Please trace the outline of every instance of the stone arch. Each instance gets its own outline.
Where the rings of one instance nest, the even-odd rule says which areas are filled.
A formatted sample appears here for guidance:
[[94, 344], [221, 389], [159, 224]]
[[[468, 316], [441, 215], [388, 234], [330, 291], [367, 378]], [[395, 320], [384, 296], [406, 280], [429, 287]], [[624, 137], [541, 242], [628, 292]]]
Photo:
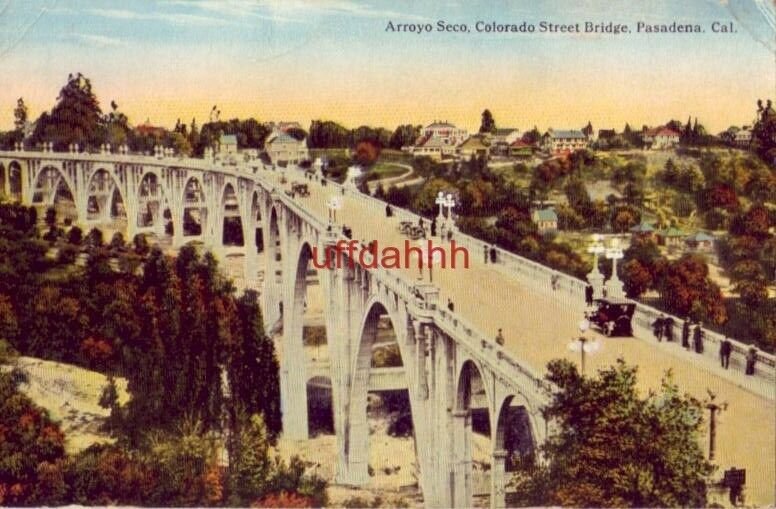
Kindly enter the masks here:
[[221, 195], [220, 203], [222, 218], [222, 235], [220, 240], [222, 245], [243, 246], [245, 241], [243, 218], [241, 216], [238, 197], [234, 185], [228, 182], [224, 186]]
[[[453, 441], [455, 448], [455, 506], [472, 507], [473, 495], [483, 495], [491, 493], [490, 488], [482, 489], [490, 484], [486, 479], [491, 477], [493, 432], [493, 425], [491, 417], [492, 399], [481, 367], [470, 358], [462, 363], [457, 377], [456, 392], [456, 409], [454, 413], [453, 434]], [[475, 449], [481, 457], [488, 459], [475, 467]], [[473, 440], [475, 434], [488, 437], [490, 444], [483, 444], [484, 438], [478, 441]]]
[[[37, 173], [33, 181], [32, 194], [32, 204], [40, 206], [57, 208], [57, 214], [73, 220], [78, 219], [78, 212], [76, 202], [76, 189], [68, 174], [60, 168], [52, 165], [45, 165]], [[19, 194], [21, 191], [21, 186], [19, 186]]]
[[206, 197], [202, 180], [195, 176], [189, 177], [183, 187], [181, 199], [183, 215], [181, 219], [181, 230], [182, 236], [196, 237], [201, 236], [207, 231], [208, 223], [208, 210]]
[[[308, 242], [302, 242], [293, 258], [294, 264], [288, 268], [292, 271], [289, 275], [293, 278], [284, 299], [285, 309], [283, 319], [283, 345], [281, 358], [282, 366], [282, 392], [284, 403], [284, 434], [295, 439], [308, 437], [311, 430], [309, 419], [305, 387], [307, 369], [328, 371], [331, 364], [327, 339], [329, 335], [326, 326], [327, 299], [319, 292], [313, 293], [310, 289], [311, 283], [315, 282], [319, 274], [312, 264], [313, 250]], [[306, 313], [314, 307], [319, 316], [316, 324], [305, 319], [311, 318], [313, 313]]]
[[537, 444], [538, 432], [535, 412], [524, 395], [519, 393], [506, 396], [497, 408], [494, 442], [494, 451], [506, 451], [506, 471], [512, 471], [514, 466], [512, 460], [513, 454], [526, 455], [535, 454]]
[[159, 235], [167, 234], [169, 236], [173, 235], [174, 222], [168, 191], [162, 179], [153, 169], [145, 172], [139, 182], [137, 192], [137, 217], [129, 219], [136, 222], [138, 229], [149, 229]]
[[[349, 431], [345, 446], [345, 454], [348, 459], [348, 479], [355, 484], [364, 484], [369, 481], [368, 466], [370, 462], [370, 445], [368, 417], [368, 407], [370, 403], [368, 396], [373, 357], [373, 348], [380, 335], [382, 323], [387, 320], [388, 325], [395, 335], [401, 361], [404, 379], [406, 383], [409, 415], [399, 416], [411, 426], [411, 440], [406, 443], [407, 448], [396, 453], [414, 455], [418, 471], [416, 477], [420, 491], [424, 488], [423, 476], [431, 473], [420, 470], [421, 458], [417, 449], [425, 445], [417, 443], [417, 434], [419, 427], [416, 418], [418, 410], [416, 402], [417, 395], [411, 383], [409, 374], [413, 368], [412, 353], [405, 350], [406, 336], [402, 332], [403, 323], [391, 305], [383, 300], [380, 296], [374, 295], [368, 299], [365, 308], [366, 312], [360, 326], [349, 403]], [[404, 472], [405, 475], [413, 475], [413, 472]]]
[[14, 198], [20, 202], [22, 199], [23, 184], [21, 164], [15, 160], [9, 163], [7, 171], [7, 177], [8, 181], [7, 185], [9, 197]]
[[127, 215], [126, 210], [126, 201], [119, 185], [119, 183], [115, 175], [107, 169], [101, 167], [94, 170], [89, 177], [87, 187], [86, 220], [101, 220], [106, 221], [116, 218], [122, 218], [126, 219]]
[[21, 202], [22, 196], [22, 165], [17, 161], [11, 161], [8, 165], [8, 193], [11, 198], [15, 198]]

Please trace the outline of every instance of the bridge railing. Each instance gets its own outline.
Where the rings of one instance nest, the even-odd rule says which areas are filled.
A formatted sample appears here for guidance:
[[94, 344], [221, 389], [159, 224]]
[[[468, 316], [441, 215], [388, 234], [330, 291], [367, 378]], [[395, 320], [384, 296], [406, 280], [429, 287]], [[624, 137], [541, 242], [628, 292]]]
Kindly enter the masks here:
[[[523, 284], [529, 285], [534, 289], [551, 295], [565, 305], [576, 306], [584, 302], [584, 292], [587, 282], [556, 270], [463, 233], [457, 230], [452, 238], [461, 246], [466, 248], [471, 256], [484, 256], [485, 249], [496, 249], [496, 264], [518, 277]], [[677, 326], [681, 325], [681, 319], [637, 301], [632, 323], [640, 339], [651, 339], [651, 325], [660, 314], [673, 318]], [[708, 368], [716, 368], [719, 364], [719, 347], [725, 336], [717, 332], [704, 328], [704, 348], [701, 355]], [[755, 365], [754, 378], [771, 384], [776, 381], [776, 356], [763, 351], [757, 351]], [[730, 372], [737, 372], [743, 377], [746, 364], [746, 358], [750, 345], [733, 338], [728, 338], [732, 345], [732, 352], [730, 360]], [[345, 188], [347, 194], [369, 205], [384, 208], [387, 203], [353, 189]], [[409, 210], [391, 205], [395, 217], [417, 223], [422, 217]], [[770, 389], [769, 397], [774, 399], [774, 391]], [[553, 278], [556, 282], [554, 290], [552, 284]], [[340, 184], [332, 183], [336, 187], [341, 188]], [[490, 263], [490, 253], [488, 253], [488, 263]], [[422, 218], [427, 223], [428, 219]]]

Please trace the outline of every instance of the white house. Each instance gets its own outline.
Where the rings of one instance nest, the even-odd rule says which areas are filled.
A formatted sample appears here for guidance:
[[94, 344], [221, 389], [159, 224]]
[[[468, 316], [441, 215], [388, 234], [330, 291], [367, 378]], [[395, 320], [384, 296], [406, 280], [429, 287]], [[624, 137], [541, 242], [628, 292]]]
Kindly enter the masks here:
[[521, 133], [519, 129], [515, 128], [499, 128], [490, 135], [491, 151], [497, 154], [504, 155], [509, 155], [510, 146], [521, 138]]
[[568, 153], [584, 149], [588, 146], [589, 139], [581, 130], [556, 130], [550, 129], [542, 138], [542, 144], [545, 150], [553, 154]]
[[414, 156], [429, 156], [433, 158], [439, 159], [453, 155], [457, 146], [468, 138], [468, 132], [464, 129], [460, 129], [448, 122], [433, 122], [424, 128], [421, 135], [416, 141], [410, 151]]
[[741, 147], [747, 147], [751, 144], [752, 138], [752, 131], [750, 126], [743, 126], [743, 128], [736, 132], [734, 140], [735, 145]]
[[309, 154], [308, 149], [304, 140], [299, 140], [281, 131], [275, 131], [269, 135], [265, 142], [265, 152], [270, 160], [274, 164], [283, 163], [298, 164], [303, 161], [309, 159]]
[[227, 135], [225, 134], [220, 136], [219, 141], [219, 145], [218, 150], [219, 154], [235, 154], [238, 152], [237, 139], [235, 135]]
[[643, 142], [652, 149], [659, 150], [671, 148], [679, 144], [680, 138], [680, 133], [666, 126], [659, 126], [659, 127], [646, 130], [643, 135]]

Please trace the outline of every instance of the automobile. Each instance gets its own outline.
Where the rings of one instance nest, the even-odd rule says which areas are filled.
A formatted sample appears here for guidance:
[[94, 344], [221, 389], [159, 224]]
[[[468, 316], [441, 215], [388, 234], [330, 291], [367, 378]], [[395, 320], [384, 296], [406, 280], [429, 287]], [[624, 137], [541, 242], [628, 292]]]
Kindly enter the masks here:
[[591, 323], [599, 328], [602, 332], [608, 336], [623, 336], [628, 337], [632, 336], [632, 326], [631, 322], [635, 307], [635, 303], [627, 299], [608, 297], [610, 298], [600, 298], [594, 300], [594, 306], [596, 309], [588, 313], [587, 318]]

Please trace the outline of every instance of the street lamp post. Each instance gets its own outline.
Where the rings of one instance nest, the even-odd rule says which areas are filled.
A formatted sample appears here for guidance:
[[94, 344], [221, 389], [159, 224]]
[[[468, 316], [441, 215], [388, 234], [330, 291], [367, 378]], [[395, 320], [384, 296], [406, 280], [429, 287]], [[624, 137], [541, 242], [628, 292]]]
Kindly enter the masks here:
[[623, 288], [623, 282], [619, 279], [617, 271], [617, 260], [621, 259], [625, 256], [620, 246], [618, 239], [614, 238], [609, 248], [606, 249], [605, 254], [606, 258], [612, 260], [612, 277], [606, 282], [607, 296], [612, 297], [624, 297]]
[[593, 254], [593, 268], [587, 275], [587, 280], [593, 289], [593, 298], [600, 298], [602, 291], [604, 278], [598, 267], [598, 262], [599, 256], [605, 252], [605, 248], [602, 241], [601, 235], [597, 234], [592, 234], [592, 242], [587, 251]]
[[713, 461], [715, 458], [716, 442], [716, 417], [718, 412], [727, 409], [727, 403], [723, 403], [719, 404], [715, 403], [716, 394], [708, 391], [710, 397], [706, 407], [710, 412], [709, 429], [709, 461]]
[[587, 319], [583, 319], [578, 326], [580, 332], [580, 336], [569, 343], [568, 347], [571, 351], [580, 352], [581, 358], [581, 372], [584, 376], [585, 368], [585, 353], [591, 354], [597, 351], [600, 347], [600, 343], [592, 339], [585, 338], [584, 334], [588, 329], [590, 325], [589, 321]]
[[447, 219], [451, 222], [448, 226], [448, 229], [451, 230], [454, 225], [452, 213], [452, 209], [456, 204], [454, 196], [449, 192], [444, 199], [444, 206], [447, 207], [448, 211]]
[[439, 191], [437, 196], [435, 202], [439, 207], [439, 212], [437, 217], [440, 224], [444, 220], [443, 209], [446, 203], [445, 196], [443, 191]]
[[336, 224], [336, 211], [342, 208], [342, 204], [341, 200], [339, 196], [331, 196], [327, 202], [327, 206], [329, 214], [329, 223]]

